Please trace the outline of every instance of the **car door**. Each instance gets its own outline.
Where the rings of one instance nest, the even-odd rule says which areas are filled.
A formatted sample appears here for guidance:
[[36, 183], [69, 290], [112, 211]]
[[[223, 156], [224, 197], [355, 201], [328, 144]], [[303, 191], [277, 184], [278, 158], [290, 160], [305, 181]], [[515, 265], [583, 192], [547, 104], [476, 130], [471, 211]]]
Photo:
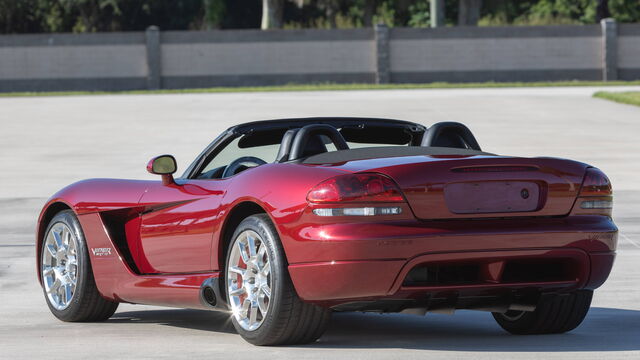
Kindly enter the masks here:
[[173, 184], [163, 185], [160, 181], [149, 187], [141, 199], [141, 203], [147, 210], [141, 215], [140, 224], [140, 245], [137, 251], [137, 260], [142, 273], [186, 273], [199, 272], [211, 270], [212, 248], [212, 242], [219, 229], [219, 211], [227, 180], [188, 180], [182, 182], [178, 180], [179, 184]]

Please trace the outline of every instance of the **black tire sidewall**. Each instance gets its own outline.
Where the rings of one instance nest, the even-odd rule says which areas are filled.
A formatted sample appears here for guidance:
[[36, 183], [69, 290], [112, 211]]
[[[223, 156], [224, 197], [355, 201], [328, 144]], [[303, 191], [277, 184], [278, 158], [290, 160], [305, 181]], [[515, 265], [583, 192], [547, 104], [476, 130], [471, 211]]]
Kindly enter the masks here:
[[501, 313], [493, 313], [494, 318], [502, 328], [508, 331], [508, 332], [516, 334], [521, 333], [526, 333], [530, 329], [532, 329], [537, 319], [538, 313], [534, 312], [524, 312], [521, 316], [516, 319], [510, 319]]
[[[47, 227], [43, 240], [38, 267], [43, 283], [43, 291], [48, 307], [54, 315], [61, 320], [66, 321], [74, 321], [82, 309], [82, 301], [85, 297], [87, 291], [95, 290], [92, 286], [91, 290], [88, 283], [93, 281], [89, 255], [83, 231], [77, 218], [71, 210], [65, 210], [54, 216]], [[78, 265], [76, 279], [76, 287], [71, 302], [67, 308], [60, 310], [51, 305], [44, 286], [44, 277], [42, 273], [42, 260], [44, 256], [46, 237], [52, 227], [59, 223], [63, 223], [70, 228], [77, 241], [77, 261]]]
[[500, 313], [493, 313], [494, 318], [503, 329], [513, 334], [522, 335], [563, 333], [574, 329], [581, 324], [588, 312], [590, 307], [593, 291], [589, 290], [578, 290], [566, 294], [549, 296], [540, 300], [536, 309], [532, 312], [526, 312], [517, 319], [512, 320]]
[[239, 224], [234, 233], [227, 251], [225, 266], [224, 281], [224, 290], [227, 302], [230, 304], [230, 300], [227, 292], [227, 269], [232, 248], [235, 244], [239, 235], [246, 230], [251, 230], [257, 233], [261, 237], [261, 241], [266, 244], [271, 264], [271, 297], [269, 300], [269, 308], [265, 319], [258, 329], [251, 331], [247, 331], [240, 326], [232, 314], [231, 318], [234, 326], [238, 333], [250, 343], [263, 343], [268, 337], [272, 336], [272, 329], [279, 327], [276, 323], [279, 319], [278, 315], [282, 304], [281, 300], [283, 296], [283, 291], [292, 291], [288, 284], [289, 280], [284, 253], [280, 243], [279, 237], [270, 221], [266, 215], [255, 215], [247, 218]]

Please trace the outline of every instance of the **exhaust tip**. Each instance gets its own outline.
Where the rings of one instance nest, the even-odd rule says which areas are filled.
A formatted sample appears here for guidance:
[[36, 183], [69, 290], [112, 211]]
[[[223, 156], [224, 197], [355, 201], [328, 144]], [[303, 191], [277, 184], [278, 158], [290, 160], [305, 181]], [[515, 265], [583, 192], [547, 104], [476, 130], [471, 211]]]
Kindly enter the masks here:
[[203, 297], [206, 302], [210, 305], [212, 306], [216, 306], [217, 302], [216, 296], [214, 290], [210, 287], [205, 287], [203, 291]]
[[199, 293], [200, 303], [204, 308], [209, 309], [224, 311], [228, 311], [228, 305], [227, 305], [223, 294], [220, 288], [220, 279], [217, 277], [212, 277], [207, 279], [201, 284]]

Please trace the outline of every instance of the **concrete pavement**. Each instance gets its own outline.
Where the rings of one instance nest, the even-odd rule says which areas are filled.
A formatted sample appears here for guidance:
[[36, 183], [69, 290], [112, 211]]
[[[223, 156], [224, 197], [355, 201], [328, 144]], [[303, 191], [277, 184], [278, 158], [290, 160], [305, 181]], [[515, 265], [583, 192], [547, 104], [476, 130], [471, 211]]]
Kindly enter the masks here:
[[[179, 358], [183, 357], [244, 358], [324, 358], [375, 359], [404, 358], [538, 359], [575, 358], [585, 359], [620, 358], [637, 359], [640, 355], [640, 211], [640, 141], [640, 108], [589, 97], [597, 88], [563, 88], [465, 89], [328, 92], [89, 96], [71, 97], [0, 98], [0, 312], [0, 358], [68, 357], [75, 358]], [[460, 312], [453, 316], [429, 314], [425, 317], [405, 315], [337, 314], [327, 332], [317, 344], [298, 347], [258, 348], [247, 344], [236, 334], [224, 314], [123, 304], [112, 320], [102, 324], [72, 324], [59, 322], [49, 313], [35, 276], [33, 230], [39, 209], [52, 193], [71, 182], [89, 177], [150, 178], [144, 167], [151, 155], [174, 153], [182, 170], [221, 130], [240, 122], [267, 118], [328, 115], [393, 117], [429, 124], [444, 120], [462, 121], [470, 126], [484, 150], [508, 155], [568, 157], [598, 166], [612, 178], [615, 191], [615, 218], [621, 230], [619, 255], [611, 278], [595, 295], [592, 309], [583, 325], [569, 334], [519, 337], [503, 333], [488, 313]]]

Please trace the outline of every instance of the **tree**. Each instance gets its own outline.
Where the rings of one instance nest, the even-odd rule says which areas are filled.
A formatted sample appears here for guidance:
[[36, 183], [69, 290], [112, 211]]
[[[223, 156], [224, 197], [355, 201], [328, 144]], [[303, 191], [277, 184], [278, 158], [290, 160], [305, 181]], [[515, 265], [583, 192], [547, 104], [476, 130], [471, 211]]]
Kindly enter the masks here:
[[369, 27], [373, 26], [373, 17], [376, 11], [378, 1], [376, 0], [366, 0], [364, 1], [363, 12], [363, 26], [365, 27]]
[[609, 1], [607, 0], [598, 0], [598, 4], [596, 8], [596, 21], [599, 22], [603, 19], [611, 17], [611, 14], [609, 8]]
[[224, 0], [204, 0], [204, 27], [207, 29], [220, 28], [222, 24], [226, 10], [226, 8]]
[[[446, 24], [494, 26], [517, 25], [593, 24], [607, 17], [613, 17], [619, 22], [640, 22], [640, 0], [397, 0], [0, 0], [0, 33], [100, 32], [113, 31], [142, 31], [153, 24], [164, 30], [186, 30], [254, 28], [328, 28], [371, 27], [377, 22], [383, 22], [389, 26], [427, 27], [434, 24], [432, 15], [439, 20], [439, 27]], [[441, 11], [434, 12], [435, 7]]]
[[640, 1], [634, 0], [609, 0], [608, 5], [611, 12], [611, 16], [615, 18], [618, 22], [640, 22]]
[[400, 26], [407, 26], [411, 18], [411, 5], [416, 2], [413, 0], [394, 0], [395, 6], [395, 17], [396, 23]]
[[261, 29], [271, 29], [282, 28], [283, 22], [283, 16], [284, 0], [263, 0], [262, 2], [263, 6], [262, 13]]
[[458, 25], [461, 26], [477, 26], [478, 22], [480, 18], [480, 12], [482, 5], [482, 0], [459, 0]]

